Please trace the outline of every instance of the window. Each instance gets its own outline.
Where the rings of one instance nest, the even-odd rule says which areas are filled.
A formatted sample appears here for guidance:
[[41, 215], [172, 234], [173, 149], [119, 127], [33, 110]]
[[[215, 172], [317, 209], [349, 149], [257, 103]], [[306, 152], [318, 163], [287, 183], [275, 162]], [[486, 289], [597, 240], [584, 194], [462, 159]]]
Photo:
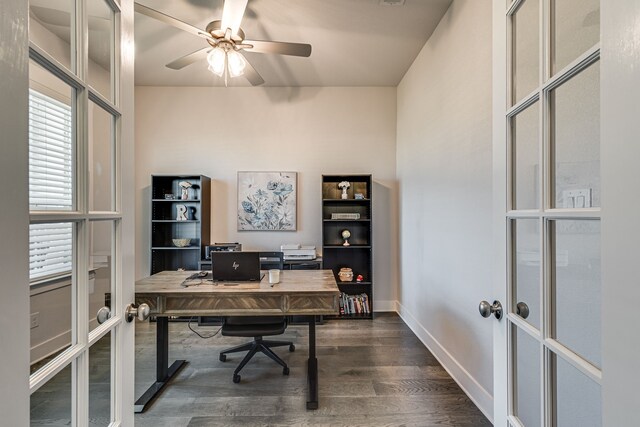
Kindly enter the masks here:
[[[29, 93], [29, 202], [31, 211], [41, 210], [50, 211], [69, 210], [73, 209], [73, 164], [72, 119], [71, 106], [30, 88]], [[29, 242], [30, 254], [30, 279], [32, 280], [70, 272], [72, 265], [72, 223], [56, 223], [38, 224], [30, 224]]]

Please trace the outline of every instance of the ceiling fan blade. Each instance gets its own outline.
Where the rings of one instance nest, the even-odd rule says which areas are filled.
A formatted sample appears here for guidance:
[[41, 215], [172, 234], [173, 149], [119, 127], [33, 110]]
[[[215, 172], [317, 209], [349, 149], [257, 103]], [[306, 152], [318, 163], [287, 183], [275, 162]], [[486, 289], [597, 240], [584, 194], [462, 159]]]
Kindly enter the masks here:
[[149, 17], [197, 36], [207, 39], [212, 39], [210, 35], [205, 31], [156, 10], [135, 2], [135, 11]]
[[224, 31], [231, 28], [231, 37], [237, 35], [239, 29], [244, 15], [248, 0], [225, 0], [224, 2], [221, 25], [221, 29]]
[[312, 46], [308, 44], [283, 42], [271, 41], [249, 40], [244, 40], [242, 44], [248, 44], [254, 47], [246, 50], [249, 52], [264, 53], [287, 55], [305, 57], [309, 57], [312, 50]]
[[179, 70], [193, 63], [206, 58], [211, 48], [209, 46], [198, 50], [166, 64], [166, 67], [176, 70]]
[[261, 85], [265, 83], [265, 81], [245, 57], [246, 65], [244, 71], [244, 75], [251, 84], [253, 86], [257, 86]]

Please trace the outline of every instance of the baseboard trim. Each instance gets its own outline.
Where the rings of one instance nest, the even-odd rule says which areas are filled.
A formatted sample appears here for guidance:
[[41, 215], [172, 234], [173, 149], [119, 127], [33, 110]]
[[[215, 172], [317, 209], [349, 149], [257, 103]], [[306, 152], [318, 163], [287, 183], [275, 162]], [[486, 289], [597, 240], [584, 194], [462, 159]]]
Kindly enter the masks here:
[[397, 312], [397, 301], [388, 300], [384, 300], [380, 301], [374, 300], [373, 309], [374, 312]]
[[432, 335], [428, 331], [401, 303], [396, 301], [396, 304], [398, 308], [397, 312], [403, 320], [429, 350], [461, 388], [485, 416], [493, 423], [493, 397]]
[[71, 341], [71, 330], [63, 332], [56, 336], [31, 347], [31, 364], [36, 363], [70, 345]]

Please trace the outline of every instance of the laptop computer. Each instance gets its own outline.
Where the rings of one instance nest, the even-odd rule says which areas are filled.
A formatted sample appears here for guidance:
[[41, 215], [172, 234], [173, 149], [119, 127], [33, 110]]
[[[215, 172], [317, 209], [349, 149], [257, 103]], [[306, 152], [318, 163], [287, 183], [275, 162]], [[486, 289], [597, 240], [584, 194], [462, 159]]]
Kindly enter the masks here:
[[261, 281], [264, 276], [260, 271], [260, 261], [258, 252], [234, 252], [211, 252], [212, 270], [212, 277], [214, 281]]

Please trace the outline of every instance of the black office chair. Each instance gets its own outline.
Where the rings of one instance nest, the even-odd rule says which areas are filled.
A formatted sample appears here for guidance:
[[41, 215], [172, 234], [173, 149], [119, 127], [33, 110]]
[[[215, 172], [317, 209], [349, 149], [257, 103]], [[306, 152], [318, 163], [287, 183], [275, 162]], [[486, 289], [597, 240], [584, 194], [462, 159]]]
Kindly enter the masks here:
[[[283, 316], [237, 316], [224, 318], [221, 332], [223, 336], [252, 337], [254, 341], [221, 351], [219, 357], [220, 361], [225, 362], [227, 354], [231, 353], [248, 351], [244, 358], [235, 370], [233, 376], [233, 383], [239, 383], [241, 379], [240, 372], [257, 352], [261, 352], [283, 367], [283, 375], [289, 375], [289, 369], [287, 365], [271, 348], [283, 346], [289, 346], [290, 353], [296, 350], [293, 342], [264, 340], [263, 337], [283, 334], [287, 326], [287, 318]], [[274, 268], [283, 269], [283, 252], [261, 252], [259, 256], [261, 261], [261, 269], [269, 269]]]

